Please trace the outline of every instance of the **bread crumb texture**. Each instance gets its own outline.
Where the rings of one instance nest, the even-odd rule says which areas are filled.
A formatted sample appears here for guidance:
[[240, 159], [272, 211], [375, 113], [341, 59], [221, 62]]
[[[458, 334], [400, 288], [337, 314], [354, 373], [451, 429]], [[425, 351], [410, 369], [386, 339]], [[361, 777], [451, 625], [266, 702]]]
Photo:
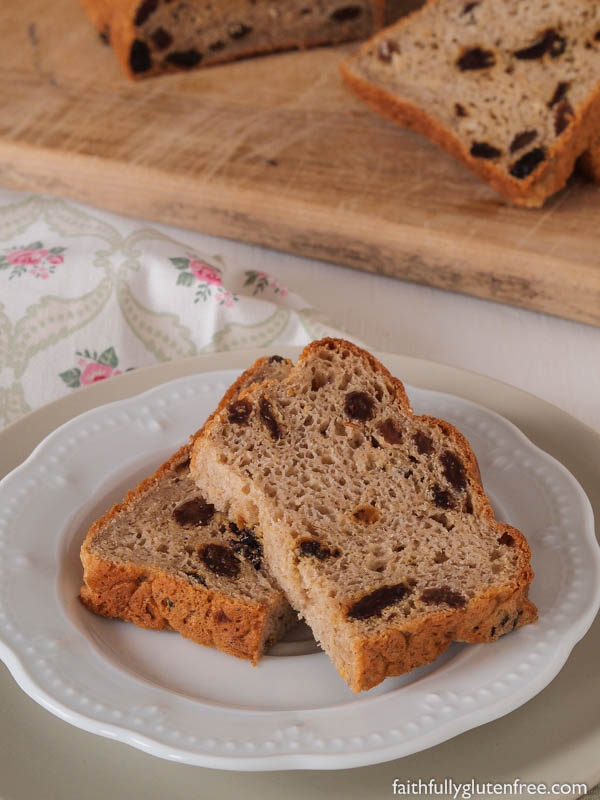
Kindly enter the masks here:
[[600, 5], [594, 0], [565, 0], [561, 1], [483, 0], [429, 0], [425, 8], [372, 38], [341, 70], [350, 86], [377, 111], [424, 134], [474, 170], [511, 201], [523, 205], [537, 206], [566, 183], [577, 157], [593, 144], [600, 123]]
[[402, 385], [373, 356], [343, 340], [325, 339], [307, 346], [294, 368], [282, 379], [251, 383], [233, 403], [224, 403], [195, 440], [190, 472], [203, 494], [237, 525], [259, 525], [266, 564], [296, 610], [302, 615], [354, 692], [373, 687], [388, 676], [401, 674], [435, 659], [452, 641], [488, 642], [536, 619], [536, 609], [527, 597], [532, 576], [530, 552], [522, 532], [496, 520], [482, 486], [475, 456], [464, 437], [452, 425], [432, 417], [414, 415]]
[[[172, 629], [200, 644], [211, 646], [254, 662], [297, 621], [297, 616], [265, 566], [260, 532], [245, 526], [238, 527], [204, 498], [189, 475], [191, 449], [187, 443], [151, 476], [127, 494], [122, 503], [116, 505], [92, 525], [80, 550], [84, 573], [80, 597], [87, 607], [101, 615], [131, 621], [141, 627], [158, 630]], [[233, 402], [239, 391], [253, 381], [287, 374], [289, 363], [281, 359], [261, 359], [253, 368], [251, 376], [246, 373], [231, 387], [226, 396], [227, 403]]]

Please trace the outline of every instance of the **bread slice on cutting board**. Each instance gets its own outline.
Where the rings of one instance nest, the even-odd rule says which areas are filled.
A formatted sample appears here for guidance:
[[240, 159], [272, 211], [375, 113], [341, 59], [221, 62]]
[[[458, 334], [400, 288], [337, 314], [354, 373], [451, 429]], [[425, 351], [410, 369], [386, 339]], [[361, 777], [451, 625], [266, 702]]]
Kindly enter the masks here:
[[511, 203], [536, 208], [565, 184], [578, 157], [589, 147], [600, 129], [600, 4], [592, 0], [535, 0], [526, 3], [521, 0], [429, 0], [424, 8], [376, 35], [342, 65], [342, 74], [352, 90], [374, 110], [396, 122], [421, 133], [477, 173]]

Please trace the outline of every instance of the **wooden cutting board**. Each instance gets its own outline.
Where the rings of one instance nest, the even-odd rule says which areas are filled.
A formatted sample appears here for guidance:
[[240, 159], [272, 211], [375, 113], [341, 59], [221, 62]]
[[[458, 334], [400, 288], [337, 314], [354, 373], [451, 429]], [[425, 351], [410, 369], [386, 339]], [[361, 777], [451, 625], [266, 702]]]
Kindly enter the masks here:
[[354, 45], [264, 57], [190, 73], [131, 83], [122, 75], [109, 47], [102, 44], [75, 0], [4, 0], [0, 7], [0, 30], [4, 31], [0, 59], [0, 185], [65, 196], [122, 213], [224, 236], [600, 325], [600, 190], [577, 177], [541, 210], [512, 208], [476, 177], [420, 137], [375, 116], [348, 92], [338, 76], [338, 62]]

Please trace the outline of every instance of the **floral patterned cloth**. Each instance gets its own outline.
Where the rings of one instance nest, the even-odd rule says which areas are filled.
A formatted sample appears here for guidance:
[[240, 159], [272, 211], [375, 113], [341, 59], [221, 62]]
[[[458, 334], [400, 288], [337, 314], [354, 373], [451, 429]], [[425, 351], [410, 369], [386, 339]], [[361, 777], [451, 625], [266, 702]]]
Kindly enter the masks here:
[[300, 345], [336, 331], [321, 321], [320, 314], [269, 273], [230, 263], [223, 253], [206, 250], [208, 238], [196, 233], [167, 229], [84, 207], [73, 202], [0, 190], [0, 428], [31, 410], [80, 387], [151, 363], [217, 351], [263, 347], [273, 349], [282, 344]]

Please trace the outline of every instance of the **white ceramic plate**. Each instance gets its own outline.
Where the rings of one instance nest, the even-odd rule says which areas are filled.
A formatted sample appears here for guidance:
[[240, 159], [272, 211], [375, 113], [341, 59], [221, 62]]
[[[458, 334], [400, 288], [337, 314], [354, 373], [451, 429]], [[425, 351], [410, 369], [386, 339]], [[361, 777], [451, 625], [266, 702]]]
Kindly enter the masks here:
[[355, 696], [347, 688], [327, 658], [301, 629], [256, 666], [196, 645], [175, 634], [146, 631], [89, 614], [76, 600], [82, 576], [78, 550], [89, 523], [166, 458], [211, 411], [239, 372], [228, 370], [191, 376], [158, 387], [139, 396], [103, 406], [74, 419], [48, 436], [23, 465], [0, 482], [0, 655], [21, 687], [37, 702], [71, 724], [122, 741], [160, 757], [208, 767], [245, 770], [345, 768], [376, 763], [414, 753], [510, 712], [542, 690], [559, 671], [575, 644], [588, 629], [600, 605], [600, 554], [594, 535], [591, 506], [577, 482], [556, 460], [539, 450], [505, 419], [482, 407], [453, 396], [407, 387], [415, 409], [452, 421], [469, 438], [480, 464], [483, 480], [498, 516], [525, 531], [531, 546], [536, 575], [531, 593], [540, 613], [539, 623], [519, 630], [490, 645], [454, 645], [434, 664]]

